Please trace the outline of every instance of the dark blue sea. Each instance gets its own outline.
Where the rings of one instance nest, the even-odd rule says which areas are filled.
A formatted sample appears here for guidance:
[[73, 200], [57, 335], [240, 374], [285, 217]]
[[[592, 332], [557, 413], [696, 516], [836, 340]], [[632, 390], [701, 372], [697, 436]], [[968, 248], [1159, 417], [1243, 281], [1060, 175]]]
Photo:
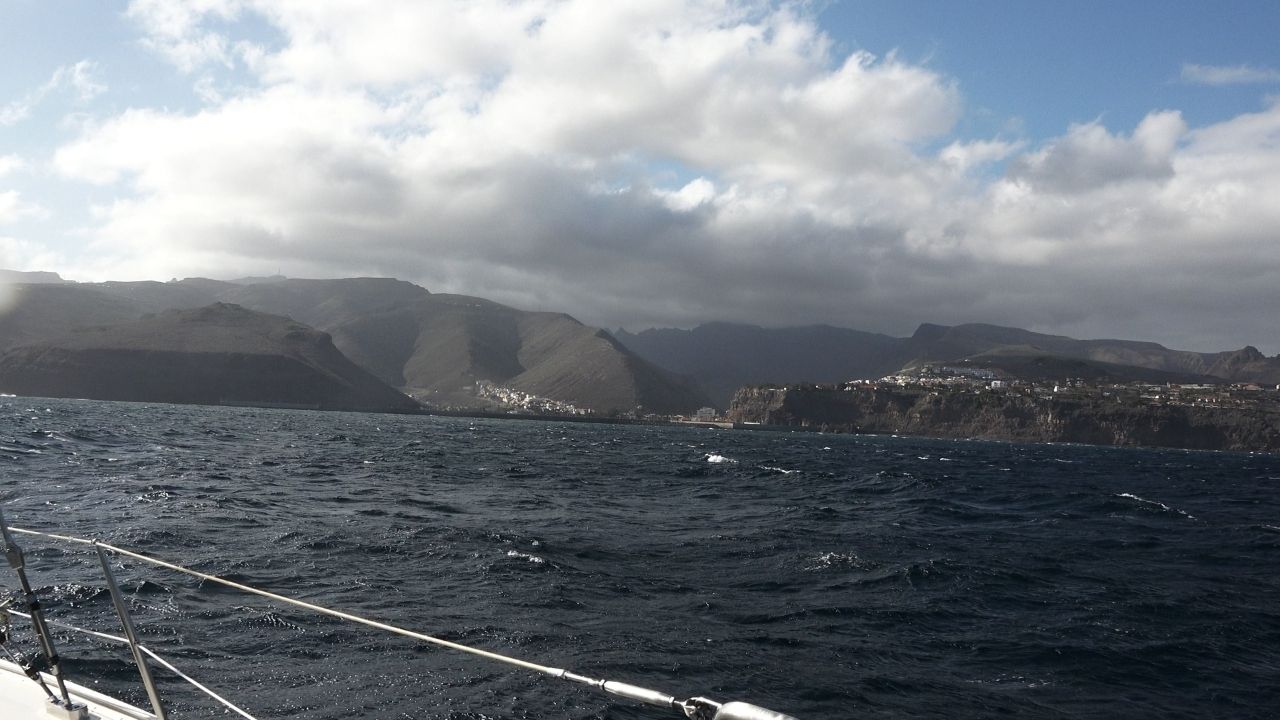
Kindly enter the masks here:
[[[687, 696], [745, 700], [809, 720], [824, 718], [1272, 718], [1280, 716], [1280, 456], [924, 440], [917, 439], [5, 398], [0, 401], [0, 503], [13, 525], [100, 539], [252, 585], [544, 664]], [[293, 609], [123, 559], [115, 565], [145, 643], [260, 718], [675, 718], [673, 711], [639, 706], [584, 688]], [[53, 620], [119, 633], [96, 557], [81, 547], [22, 536], [31, 576]], [[71, 679], [139, 704], [146, 702], [125, 649], [60, 630], [56, 634]], [[156, 671], [174, 717], [225, 717], [223, 711], [163, 671]], [[16, 577], [0, 566], [0, 585], [12, 596]], [[18, 646], [35, 648], [24, 623]]]

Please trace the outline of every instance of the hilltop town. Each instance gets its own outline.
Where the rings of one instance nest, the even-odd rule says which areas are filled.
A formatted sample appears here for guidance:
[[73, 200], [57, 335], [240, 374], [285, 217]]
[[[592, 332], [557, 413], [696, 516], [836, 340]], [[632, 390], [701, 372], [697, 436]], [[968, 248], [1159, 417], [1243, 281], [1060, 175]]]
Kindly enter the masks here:
[[874, 380], [852, 380], [840, 386], [844, 391], [860, 387], [892, 387], [979, 393], [988, 392], [1018, 397], [1083, 401], [1095, 400], [1134, 405], [1141, 404], [1205, 407], [1263, 408], [1270, 407], [1280, 410], [1280, 385], [1249, 383], [1189, 383], [1113, 382], [1076, 378], [1065, 378], [1040, 381], [1008, 377], [996, 370], [962, 364], [952, 365], [925, 365], [916, 371], [899, 373]]

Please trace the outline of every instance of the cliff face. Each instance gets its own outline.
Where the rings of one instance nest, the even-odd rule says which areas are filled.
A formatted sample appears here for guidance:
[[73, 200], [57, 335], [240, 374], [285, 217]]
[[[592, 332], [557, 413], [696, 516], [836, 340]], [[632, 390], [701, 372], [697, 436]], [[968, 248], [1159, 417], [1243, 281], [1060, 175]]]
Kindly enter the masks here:
[[788, 388], [742, 388], [735, 396], [728, 416], [735, 421], [808, 428], [827, 431], [896, 434], [949, 438], [973, 438], [1035, 443], [1060, 442], [1124, 446], [1174, 447], [1191, 449], [1280, 452], [1280, 416], [1258, 408], [1228, 408], [1173, 405], [1131, 405], [1101, 398], [1094, 400], [1045, 399], [983, 392], [938, 392], [862, 387], [847, 391], [827, 387], [799, 386]]
[[233, 305], [217, 304], [203, 308], [171, 311], [132, 322], [82, 330], [64, 338], [13, 349], [0, 356], [0, 390], [25, 395], [198, 404], [230, 404], [375, 411], [411, 411], [418, 405], [351, 363], [331, 344], [329, 336], [285, 318], [258, 313]]

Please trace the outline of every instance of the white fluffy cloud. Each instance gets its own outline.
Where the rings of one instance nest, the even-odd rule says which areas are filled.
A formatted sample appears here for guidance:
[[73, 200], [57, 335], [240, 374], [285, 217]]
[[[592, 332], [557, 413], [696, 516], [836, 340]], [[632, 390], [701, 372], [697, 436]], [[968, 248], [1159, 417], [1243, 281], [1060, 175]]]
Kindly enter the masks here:
[[1186, 126], [1178, 112], [1160, 112], [1147, 115], [1130, 137], [1117, 137], [1097, 122], [1071, 127], [1065, 136], [1049, 143], [1041, 150], [1021, 156], [1011, 165], [1009, 175], [1015, 180], [1025, 182], [1046, 193], [1077, 193], [1089, 191], [1111, 192], [1115, 184], [1136, 181], [1157, 181], [1169, 178], [1173, 175], [1172, 155], [1179, 140], [1186, 133]]
[[294, 275], [388, 274], [530, 307], [565, 310], [599, 324], [685, 324], [714, 319], [793, 324], [823, 322], [900, 332], [919, 321], [990, 321], [1089, 334], [1131, 334], [1209, 346], [1276, 331], [1256, 309], [1280, 306], [1280, 211], [1268, 193], [1280, 180], [1280, 106], [1209, 127], [1189, 128], [1176, 111], [1153, 112], [1131, 131], [1089, 122], [1035, 148], [1004, 138], [958, 140], [951, 134], [965, 107], [960, 87], [926, 66], [863, 53], [839, 54], [802, 6], [709, 0], [605, 3], [588, 0], [496, 0], [368, 3], [138, 0], [129, 10], [155, 51], [189, 74], [244, 72], [253, 82], [231, 93], [210, 94], [198, 113], [135, 108], [97, 121], [55, 155], [58, 172], [114, 190], [117, 199], [97, 209], [95, 273], [128, 276], [238, 275], [281, 270]]

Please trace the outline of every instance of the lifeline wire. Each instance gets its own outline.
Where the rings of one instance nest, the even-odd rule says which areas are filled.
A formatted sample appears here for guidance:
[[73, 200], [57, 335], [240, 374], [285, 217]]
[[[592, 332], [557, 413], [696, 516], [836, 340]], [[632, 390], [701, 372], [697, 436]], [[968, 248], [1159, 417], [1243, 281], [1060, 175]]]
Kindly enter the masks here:
[[695, 698], [682, 702], [670, 695], [622, 682], [590, 678], [562, 669], [541, 665], [505, 655], [464, 645], [421, 633], [266, 591], [187, 568], [98, 541], [19, 528], [10, 526], [11, 531], [34, 536], [39, 536], [86, 545], [101, 547], [116, 553], [177, 572], [287, 604], [418, 640], [562, 679], [598, 688], [608, 693], [652, 705], [674, 709], [689, 715], [697, 707], [715, 707], [720, 705], [704, 698]]
[[[229, 709], [250, 720], [256, 720], [256, 718], [184, 673], [144, 645], [138, 644], [138, 648], [154, 660], [190, 684]], [[53, 620], [46, 620], [50, 625], [77, 632], [102, 639], [128, 645], [129, 641], [125, 638], [109, 634], [78, 627], [67, 623]], [[11, 614], [30, 620], [30, 615], [17, 611], [10, 610]]]

